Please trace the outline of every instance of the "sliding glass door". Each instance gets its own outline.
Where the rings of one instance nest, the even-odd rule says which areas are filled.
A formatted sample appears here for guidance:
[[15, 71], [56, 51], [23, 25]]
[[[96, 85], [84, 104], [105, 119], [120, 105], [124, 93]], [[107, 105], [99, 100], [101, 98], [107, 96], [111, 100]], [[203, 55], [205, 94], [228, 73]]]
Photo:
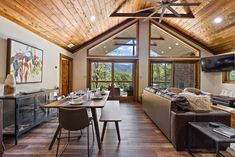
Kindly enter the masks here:
[[114, 69], [113, 87], [114, 92], [113, 93], [113, 97], [127, 97], [134, 96], [133, 89], [134, 77], [133, 79], [134, 71], [134, 63], [113, 63]]
[[135, 73], [136, 65], [135, 61], [91, 61], [89, 62], [90, 66], [90, 76], [89, 85], [91, 89], [94, 89], [99, 88], [102, 90], [109, 90], [110, 92], [110, 98], [115, 99], [134, 99], [136, 94], [136, 77]]

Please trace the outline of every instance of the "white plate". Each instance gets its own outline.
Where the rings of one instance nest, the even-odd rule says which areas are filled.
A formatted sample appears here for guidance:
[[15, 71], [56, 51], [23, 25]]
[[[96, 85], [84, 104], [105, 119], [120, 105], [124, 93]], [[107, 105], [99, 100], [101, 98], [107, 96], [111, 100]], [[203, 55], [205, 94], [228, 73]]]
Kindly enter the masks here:
[[86, 102], [83, 100], [80, 101], [69, 101], [69, 104], [72, 105], [80, 105]]

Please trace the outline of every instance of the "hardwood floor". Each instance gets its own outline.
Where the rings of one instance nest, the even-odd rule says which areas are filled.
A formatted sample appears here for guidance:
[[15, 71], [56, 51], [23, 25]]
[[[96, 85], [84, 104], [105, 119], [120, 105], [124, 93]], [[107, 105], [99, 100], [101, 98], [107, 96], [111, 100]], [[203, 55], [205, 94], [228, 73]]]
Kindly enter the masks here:
[[[115, 124], [109, 123], [107, 127], [106, 133], [104, 138], [102, 150], [98, 152], [98, 148], [95, 142], [92, 148], [92, 157], [186, 157], [191, 156], [186, 152], [177, 152], [172, 145], [156, 126], [152, 122], [144, 113], [142, 108], [140, 104], [136, 103], [121, 103], [122, 119], [124, 120], [120, 123], [121, 141], [119, 144], [117, 137], [115, 128]], [[12, 141], [5, 141], [9, 144], [6, 144], [7, 150], [5, 153], [4, 157], [50, 157], [55, 156], [56, 148], [56, 144], [50, 152], [48, 149], [49, 144], [56, 129], [58, 120], [54, 119], [50, 121], [41, 125], [35, 129], [24, 135], [20, 138], [18, 145], [14, 146]], [[83, 135], [80, 140], [72, 140], [62, 156], [65, 157], [87, 157], [86, 133], [84, 129]], [[213, 154], [197, 154], [197, 157], [211, 157], [216, 156]], [[100, 130], [102, 130], [102, 123], [100, 123]], [[230, 156], [227, 152], [223, 155]], [[61, 143], [63, 144], [66, 142], [65, 140]], [[92, 142], [92, 135], [91, 140]], [[62, 144], [61, 147], [62, 150]]]

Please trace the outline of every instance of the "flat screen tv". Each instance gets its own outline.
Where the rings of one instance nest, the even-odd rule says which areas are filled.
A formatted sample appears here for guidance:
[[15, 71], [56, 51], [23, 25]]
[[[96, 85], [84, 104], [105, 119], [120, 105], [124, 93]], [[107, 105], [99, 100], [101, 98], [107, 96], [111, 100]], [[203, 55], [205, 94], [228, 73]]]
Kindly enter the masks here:
[[227, 55], [216, 56], [210, 57], [202, 58], [201, 63], [202, 71], [207, 72], [224, 72], [228, 71], [235, 70], [235, 54], [229, 54]]

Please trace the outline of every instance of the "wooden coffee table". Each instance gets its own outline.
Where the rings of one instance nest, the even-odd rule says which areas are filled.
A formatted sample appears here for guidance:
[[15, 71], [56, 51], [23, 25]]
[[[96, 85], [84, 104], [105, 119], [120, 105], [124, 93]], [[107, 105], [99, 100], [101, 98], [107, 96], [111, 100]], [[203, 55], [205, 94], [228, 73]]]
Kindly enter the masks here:
[[[213, 131], [213, 127], [209, 126], [209, 122], [189, 122], [188, 135], [188, 142], [191, 136], [191, 129], [195, 129], [200, 132], [202, 133], [213, 140], [216, 144], [216, 148], [215, 153], [216, 153], [216, 157], [224, 156], [224, 155], [220, 153], [220, 144], [225, 143], [235, 143], [235, 138], [227, 138], [227, 137]], [[190, 147], [190, 144], [188, 144], [188, 150], [191, 155], [194, 156], [193, 153], [194, 153]], [[219, 123], [222, 126], [226, 126], [225, 124]]]

